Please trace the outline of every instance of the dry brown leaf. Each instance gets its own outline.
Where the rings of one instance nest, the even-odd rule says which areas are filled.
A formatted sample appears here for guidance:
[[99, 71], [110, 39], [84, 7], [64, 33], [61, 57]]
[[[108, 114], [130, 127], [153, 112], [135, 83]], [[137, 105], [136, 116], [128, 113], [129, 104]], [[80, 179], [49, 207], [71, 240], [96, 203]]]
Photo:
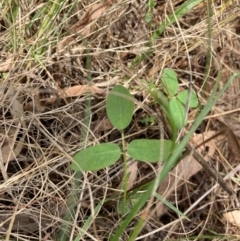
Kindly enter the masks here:
[[[127, 190], [130, 190], [132, 188], [137, 177], [138, 169], [138, 162], [136, 161], [135, 160], [132, 164], [127, 167], [128, 180], [127, 181]], [[117, 189], [121, 189], [123, 188], [124, 176], [123, 179], [119, 185]], [[117, 195], [117, 192], [116, 193]]]
[[24, 115], [23, 106], [16, 97], [13, 89], [9, 92], [9, 96], [11, 103], [10, 112], [13, 118], [14, 125], [12, 126], [10, 130], [8, 130], [8, 133], [4, 133], [6, 137], [6, 134], [10, 136], [7, 137], [3, 139], [5, 140], [2, 140], [2, 144], [0, 148], [0, 155], [2, 162], [3, 163], [7, 163], [12, 160], [17, 156], [19, 155], [23, 147], [23, 138], [21, 138], [16, 144], [16, 139], [21, 126], [22, 125], [21, 120], [22, 116]]
[[137, 177], [138, 171], [138, 162], [136, 161], [134, 161], [131, 165], [127, 167], [128, 178], [127, 189], [128, 190], [130, 190], [132, 188]]
[[89, 7], [86, 12], [84, 17], [77, 23], [71, 27], [71, 30], [74, 32], [80, 33], [84, 36], [85, 36], [90, 33], [88, 29], [88, 32], [86, 27], [90, 28], [89, 27], [89, 24], [101, 17], [106, 10], [109, 5], [109, 2], [105, 1], [107, 2], [97, 3]]
[[[157, 193], [162, 196], [167, 193], [168, 197], [171, 193], [168, 192], [168, 189], [174, 186], [178, 188], [184, 183], [188, 181], [190, 177], [191, 177], [197, 173], [203, 168], [195, 158], [187, 156], [179, 162], [175, 168], [170, 172], [159, 187]], [[207, 139], [215, 134], [215, 132], [214, 131], [211, 131], [196, 135], [191, 139], [194, 144], [198, 144], [200, 143], [205, 139]], [[207, 161], [212, 157], [215, 151], [215, 149], [214, 140], [212, 140], [207, 143], [204, 145], [209, 147], [207, 155], [203, 158]], [[157, 208], [156, 212], [157, 216], [158, 217], [164, 214], [165, 210], [164, 210], [162, 205]], [[175, 189], [171, 190], [174, 191]]]
[[[112, 1], [105, 1], [101, 3], [97, 3], [89, 7], [86, 12], [84, 17], [78, 22], [72, 26], [70, 30], [75, 34], [76, 33], [79, 35], [86, 36], [90, 34], [93, 30], [91, 27], [92, 27], [93, 23], [97, 20], [104, 14], [106, 10], [109, 6], [111, 2]], [[77, 36], [76, 35], [72, 35], [67, 37], [62, 41], [58, 44], [57, 49], [59, 51], [63, 49], [66, 46], [75, 40]]]
[[50, 222], [49, 218], [45, 215], [42, 215], [41, 220], [41, 224], [38, 224], [40, 223], [36, 221], [36, 215], [27, 213], [20, 213], [15, 216], [13, 214], [11, 211], [1, 211], [0, 214], [0, 221], [1, 225], [0, 226], [0, 230], [4, 231], [8, 229], [10, 224], [10, 222], [14, 216], [14, 222], [11, 230], [14, 231], [23, 231], [34, 232], [38, 231], [40, 227], [43, 228], [45, 228]]
[[[159, 192], [157, 192], [161, 195], [163, 195], [169, 185], [170, 180], [170, 184], [174, 184], [176, 178], [180, 176], [181, 174], [181, 182], [187, 181], [190, 177], [194, 175], [202, 169], [202, 166], [198, 163], [196, 159], [192, 157], [190, 162], [188, 162], [189, 157], [187, 156], [179, 162], [177, 166], [171, 171], [168, 177], [161, 185], [159, 188]], [[215, 133], [214, 131], [210, 131], [202, 134], [195, 135], [192, 139], [192, 143], [198, 144], [202, 142], [203, 140], [208, 138], [214, 135]], [[204, 145], [208, 147], [208, 152], [206, 156], [203, 158], [207, 161], [209, 161], [209, 159], [213, 157], [216, 148], [214, 142], [214, 140], [212, 140], [207, 143]]]
[[80, 85], [76, 86], [70, 87], [60, 93], [59, 96], [63, 98], [70, 97], [74, 97], [83, 95], [87, 93], [96, 94], [103, 94], [105, 91], [102, 89], [95, 86], [83, 85]]
[[3, 163], [7, 163], [12, 160], [19, 155], [23, 147], [23, 143], [22, 142], [18, 142], [14, 149], [15, 139], [12, 139], [7, 141], [5, 140], [3, 145], [0, 148], [0, 154], [1, 160]]
[[[199, 134], [196, 135], [191, 138], [191, 142], [195, 145], [199, 145], [200, 144], [205, 140], [209, 139], [215, 135], [217, 133], [214, 131], [210, 131], [206, 132]], [[209, 158], [212, 158], [216, 148], [214, 142], [215, 144], [216, 139], [216, 138], [213, 140], [211, 140], [206, 143], [198, 148], [204, 152], [206, 147], [208, 148], [208, 150], [207, 155], [203, 158], [207, 161], [209, 161]]]
[[[157, 191], [159, 195], [164, 196], [165, 196], [166, 193], [168, 196], [172, 193], [168, 193], [168, 191], [171, 187], [175, 186], [177, 190], [182, 184], [183, 184], [189, 180], [189, 178], [197, 173], [201, 170], [202, 170], [202, 167], [194, 157], [190, 157], [191, 158], [189, 161], [189, 157], [186, 157], [185, 158], [181, 160], [178, 164], [168, 175], [164, 180], [162, 184], [159, 186], [158, 191]], [[160, 205], [162, 206], [157, 207], [156, 212], [157, 217], [158, 217], [162, 216], [165, 212], [164, 206]], [[175, 189], [171, 190], [174, 191]]]
[[102, 131], [106, 132], [107, 131], [112, 130], [113, 126], [109, 119], [107, 118], [99, 118], [99, 119], [91, 124], [91, 131], [92, 129], [94, 133], [101, 133]]
[[103, 2], [102, 3], [98, 3], [93, 5], [93, 6], [89, 8], [86, 14], [87, 16], [88, 14], [88, 22], [91, 22], [97, 19], [102, 16], [102, 15], [106, 10], [108, 4], [107, 4]]
[[[11, 127], [7, 130], [3, 128], [0, 129], [3, 133], [3, 138], [0, 145], [0, 167], [1, 173], [5, 181], [8, 180], [7, 166], [9, 162], [10, 161], [16, 158], [20, 153], [23, 147], [23, 143], [26, 135], [25, 131], [22, 137], [21, 137], [19, 141], [17, 141], [18, 134], [21, 128], [27, 129], [23, 118], [24, 113], [22, 105], [18, 99], [18, 91], [17, 93], [14, 87], [10, 88], [7, 94], [9, 101], [8, 99], [10, 106], [10, 112], [13, 118]], [[17, 200], [12, 193], [11, 189], [6, 188], [6, 189], [8, 193], [11, 197], [14, 202], [17, 203]]]
[[233, 210], [235, 211], [231, 211], [223, 214], [223, 219], [235, 226], [236, 226], [240, 227], [240, 210]]
[[112, 124], [108, 118], [106, 118], [102, 120], [101, 121], [98, 131], [108, 131], [113, 129], [113, 125]]
[[226, 125], [226, 133], [229, 143], [229, 147], [232, 152], [232, 154], [236, 157], [234, 158], [239, 158], [240, 156], [240, 145], [236, 136], [232, 130], [228, 127]]
[[11, 69], [13, 65], [14, 60], [13, 55], [11, 55], [8, 57], [7, 58], [4, 63], [0, 63], [0, 72], [5, 72], [11, 70]]
[[184, 182], [188, 181], [189, 178], [194, 175], [202, 169], [202, 166], [197, 162], [195, 158], [191, 157], [191, 159], [190, 161], [188, 156], [187, 156], [179, 162], [179, 164], [169, 173], [168, 178], [165, 179], [165, 180], [160, 186], [158, 190], [158, 193], [161, 195], [165, 195], [163, 194], [167, 191], [168, 187], [171, 187], [177, 183], [179, 188]]

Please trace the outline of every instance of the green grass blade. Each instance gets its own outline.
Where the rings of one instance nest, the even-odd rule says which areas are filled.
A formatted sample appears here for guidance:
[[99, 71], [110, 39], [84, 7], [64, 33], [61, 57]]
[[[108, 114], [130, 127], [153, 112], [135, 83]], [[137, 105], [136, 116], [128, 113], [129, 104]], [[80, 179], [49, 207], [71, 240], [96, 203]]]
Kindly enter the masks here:
[[152, 36], [148, 44], [150, 46], [151, 46], [155, 39], [159, 37], [165, 30], [167, 27], [175, 23], [177, 19], [179, 19], [190, 10], [196, 6], [198, 4], [202, 2], [202, 0], [187, 0], [189, 1], [185, 1], [179, 8], [175, 9], [177, 10], [173, 13], [175, 14], [172, 14], [160, 25], [158, 29]]
[[[82, 228], [82, 230], [77, 236], [74, 240], [74, 241], [78, 241], [82, 240], [82, 238], [84, 234], [90, 226], [92, 223], [94, 219], [94, 218], [91, 214], [91, 217], [90, 215], [84, 224]], [[94, 214], [97, 214], [100, 210], [104, 201], [102, 201], [95, 207], [94, 212]]]
[[[76, 213], [76, 209], [79, 198], [81, 181], [83, 176], [82, 172], [79, 171], [74, 173], [74, 180], [72, 184], [72, 193], [67, 201], [67, 207], [70, 207], [69, 208], [66, 212], [63, 219], [65, 220], [65, 221], [61, 227], [57, 235], [57, 239], [55, 240], [62, 241], [69, 241], [69, 235], [71, 231], [72, 226], [70, 225], [66, 225], [66, 223], [70, 223], [73, 222]], [[85, 148], [88, 142], [89, 128], [91, 121], [91, 98], [90, 93], [86, 101], [86, 108], [84, 112], [84, 124], [83, 126], [81, 139], [82, 147]], [[89, 50], [88, 46], [86, 42], [84, 42], [85, 48], [86, 46], [87, 56], [86, 66], [87, 72], [87, 78], [88, 84], [91, 84], [92, 79], [91, 76], [91, 58], [89, 54]]]
[[156, 198], [163, 203], [168, 207], [179, 215], [179, 216], [184, 218], [188, 220], [189, 222], [190, 220], [190, 219], [180, 211], [173, 205], [157, 193], [155, 193]]
[[[185, 1], [179, 8], [177, 8], [175, 12], [169, 16], [168, 17], [158, 28], [153, 34], [147, 44], [148, 47], [151, 47], [156, 39], [164, 32], [167, 27], [172, 25], [173, 24], [185, 14], [188, 12], [198, 4], [202, 2], [204, 0], [187, 0], [189, 1]], [[134, 67], [144, 60], [153, 53], [149, 50], [147, 51], [142, 53], [135, 58], [132, 63], [132, 67]]]
[[[217, 95], [218, 82], [216, 82], [213, 89], [212, 94], [208, 100], [207, 103], [196, 119], [194, 123], [192, 125], [189, 131], [180, 143], [176, 148], [173, 153], [165, 164], [162, 171], [158, 175], [156, 179], [157, 184], [159, 185], [166, 177], [171, 170], [172, 168], [177, 162], [182, 152], [190, 139], [192, 135], [197, 129], [202, 122], [202, 121], [207, 115], [211, 109], [217, 102], [232, 82], [233, 81], [235, 77], [240, 76], [240, 71], [232, 76], [231, 77], [223, 87], [219, 93]], [[133, 209], [126, 218], [121, 225], [117, 230], [115, 234], [110, 240], [113, 241], [118, 241], [120, 238], [122, 234], [128, 225], [134, 218], [137, 214], [140, 209], [142, 208], [149, 198], [153, 191], [155, 183], [154, 182], [150, 184], [150, 185], [146, 192], [143, 194], [142, 198], [133, 208]], [[141, 219], [139, 222], [143, 223], [142, 222]]]
[[60, 12], [65, 1], [61, 0], [57, 0], [53, 2], [52, 1], [51, 5], [48, 3], [46, 4], [44, 12], [46, 12], [46, 14], [40, 26], [38, 31], [37, 36], [38, 42], [37, 40], [36, 45], [34, 48], [35, 52], [36, 50], [35, 54], [42, 54], [47, 45], [46, 44], [49, 40], [49, 35], [50, 33], [53, 29], [53, 23], [56, 18]]

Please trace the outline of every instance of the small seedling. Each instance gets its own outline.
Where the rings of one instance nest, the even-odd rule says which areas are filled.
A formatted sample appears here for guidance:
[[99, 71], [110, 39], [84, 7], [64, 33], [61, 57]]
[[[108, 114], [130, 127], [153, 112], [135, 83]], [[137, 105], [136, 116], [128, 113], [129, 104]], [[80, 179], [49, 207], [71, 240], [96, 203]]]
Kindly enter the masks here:
[[161, 81], [163, 85], [164, 91], [168, 98], [170, 115], [173, 119], [178, 129], [180, 129], [186, 125], [187, 121], [187, 113], [185, 113], [186, 108], [184, 107], [188, 106], [190, 108], [196, 108], [198, 105], [198, 101], [197, 96], [195, 92], [190, 92], [189, 94], [188, 90], [185, 90], [178, 93], [179, 85], [176, 73], [171, 69], [164, 69], [162, 74]]
[[153, 0], [149, 0], [148, 3], [148, 10], [145, 16], [145, 19], [146, 23], [151, 23], [152, 21], [153, 15], [153, 11], [154, 7], [156, 4], [157, 3]]
[[116, 85], [108, 95], [106, 103], [107, 115], [113, 126], [121, 132], [122, 136], [122, 149], [118, 145], [114, 143], [104, 143], [89, 147], [77, 153], [74, 157], [74, 161], [71, 166], [73, 170], [78, 171], [96, 171], [102, 169], [111, 165], [118, 161], [122, 153], [126, 158], [126, 154], [127, 155], [135, 159], [140, 161], [151, 162], [166, 161], [171, 152], [172, 146], [172, 141], [168, 140], [137, 139], [130, 142], [127, 149], [125, 149], [124, 134], [124, 130], [130, 123], [132, 119], [134, 110], [134, 100], [128, 90], [122, 86]]
[[[188, 92], [182, 92], [178, 93], [178, 80], [174, 71], [169, 69], [163, 69], [162, 82], [164, 89], [165, 95], [161, 92], [156, 92], [156, 88], [151, 87], [149, 93], [155, 96], [165, 113], [169, 121], [173, 133], [172, 140], [158, 139], [136, 139], [131, 142], [127, 146], [125, 142], [124, 129], [129, 126], [133, 116], [134, 110], [134, 100], [129, 91], [125, 87], [118, 85], [113, 88], [108, 95], [106, 103], [107, 116], [114, 127], [121, 133], [122, 139], [122, 147], [114, 143], [104, 143], [89, 147], [77, 153], [73, 158], [73, 162], [71, 168], [75, 171], [96, 171], [108, 167], [116, 162], [120, 159], [121, 155], [124, 163], [124, 178], [123, 183], [124, 195], [122, 200], [118, 207], [119, 213], [123, 216], [129, 212], [129, 208], [127, 198], [127, 183], [128, 179], [127, 166], [127, 156], [139, 161], [152, 162], [167, 161], [172, 152], [177, 145], [176, 142], [177, 131], [185, 125], [184, 118], [184, 106], [187, 102]], [[189, 106], [193, 107], [197, 106], [196, 95], [191, 95]]]
[[186, 111], [190, 108], [196, 108], [199, 104], [197, 96], [195, 92], [186, 90], [179, 92], [178, 93], [179, 85], [176, 73], [171, 69], [164, 69], [162, 73], [161, 80], [163, 87], [163, 92], [158, 90], [155, 85], [149, 85], [149, 91], [151, 95], [159, 104], [164, 112], [168, 120], [171, 127], [172, 133], [172, 140], [175, 144], [177, 137], [178, 131], [186, 125], [187, 121], [187, 115]]
[[[214, 85], [212, 93], [207, 102], [184, 137], [177, 146], [173, 136], [171, 141], [166, 142], [166, 140], [159, 140], [159, 147], [156, 151], [160, 151], [159, 156], [159, 160], [163, 160], [167, 156], [165, 164], [161, 172], [157, 176], [155, 181], [150, 183], [146, 189], [142, 194], [140, 200], [134, 201], [133, 207], [129, 209], [124, 209], [127, 205], [126, 199], [126, 195], [124, 196], [123, 205], [118, 207], [123, 207], [122, 214], [130, 212], [122, 221], [121, 224], [114, 234], [110, 239], [112, 241], [118, 241], [126, 228], [153, 193], [155, 186], [160, 184], [165, 179], [172, 168], [177, 162], [179, 157], [193, 134], [206, 116], [233, 81], [235, 77], [240, 75], [239, 72], [232, 76], [219, 92], [217, 92], [218, 82]], [[114, 96], [116, 102], [118, 102], [120, 108], [113, 110], [111, 105], [106, 104], [111, 111], [107, 111], [108, 116], [113, 125], [117, 115], [121, 117], [121, 122], [126, 124], [124, 125], [120, 125], [122, 129], [119, 130], [124, 138], [123, 131], [129, 124], [125, 121], [130, 118], [128, 117], [133, 115], [134, 103], [130, 94], [123, 86], [115, 86], [109, 94], [107, 101], [111, 100], [110, 95]], [[177, 132], [176, 126], [169, 110], [169, 99], [153, 85], [149, 85], [149, 92], [161, 106], [169, 121], [170, 126]], [[74, 161], [72, 168], [76, 163], [76, 165], [73, 169], [77, 171], [90, 170], [94, 166], [90, 164], [93, 159], [97, 160], [101, 154], [101, 149], [104, 144], [100, 144], [97, 150], [98, 153], [91, 147], [86, 148], [89, 150], [93, 149], [93, 153], [89, 159], [87, 155], [84, 156], [90, 160], [85, 168], [82, 162], [87, 162], [77, 158], [79, 153], [74, 157]], [[125, 148], [125, 144], [123, 140], [123, 148], [115, 148], [114, 152], [120, 156], [122, 154], [124, 162], [124, 167], [126, 170], [126, 155], [130, 153], [131, 155], [131, 148]], [[135, 240], [146, 220], [141, 216], [134, 230], [131, 235], [129, 240]], [[164, 144], [168, 145], [168, 143], [175, 143], [171, 149], [171, 153], [166, 153], [165, 152]], [[178, 93], [178, 100], [184, 105], [188, 99], [181, 99], [181, 95], [186, 95]], [[142, 147], [144, 143], [149, 148], [150, 141], [142, 139]], [[128, 113], [124, 113], [125, 107], [120, 103], [126, 103], [128, 106]], [[129, 143], [133, 146], [139, 144], [135, 139], [136, 144], [131, 144], [135, 141]], [[97, 167], [102, 168], [110, 164], [106, 164]], [[103, 154], [106, 153], [106, 148], [103, 148]], [[127, 176], [125, 169], [124, 171], [125, 178]], [[148, 156], [147, 160], [152, 160]], [[121, 93], [123, 89], [125, 93]], [[123, 192], [126, 193], [126, 188]], [[126, 119], [125, 119], [124, 115], [126, 115]], [[170, 151], [166, 149], [166, 152]], [[110, 159], [110, 156], [106, 157]], [[116, 159], [115, 155], [114, 159]]]
[[155, 117], [153, 116], [147, 116], [142, 119], [138, 121], [146, 126], [150, 125], [155, 123]]
[[[136, 139], [129, 143], [128, 147], [125, 149], [124, 130], [130, 123], [132, 119], [134, 110], [134, 100], [128, 90], [120, 85], [116, 85], [110, 92], [107, 98], [106, 105], [107, 115], [113, 126], [121, 132], [122, 136], [122, 147], [114, 143], [104, 143], [89, 147], [77, 153], [74, 157], [74, 161], [71, 166], [74, 171], [96, 171], [102, 169], [111, 165], [118, 161], [122, 153], [125, 160], [127, 155], [139, 161], [151, 162], [166, 161], [176, 145], [174, 137], [170, 140]], [[161, 101], [158, 101], [169, 120], [171, 127], [172, 125], [173, 136], [177, 136], [177, 130], [181, 129], [186, 123], [186, 118], [184, 105], [188, 104], [190, 108], [198, 107], [198, 101], [195, 93], [191, 93], [189, 101], [188, 98], [188, 91], [183, 91], [179, 93], [178, 92], [179, 85], [176, 73], [171, 69], [164, 69], [161, 80], [162, 82], [164, 91], [167, 96], [158, 91], [157, 94], [161, 93]], [[151, 88], [150, 93], [154, 90]]]

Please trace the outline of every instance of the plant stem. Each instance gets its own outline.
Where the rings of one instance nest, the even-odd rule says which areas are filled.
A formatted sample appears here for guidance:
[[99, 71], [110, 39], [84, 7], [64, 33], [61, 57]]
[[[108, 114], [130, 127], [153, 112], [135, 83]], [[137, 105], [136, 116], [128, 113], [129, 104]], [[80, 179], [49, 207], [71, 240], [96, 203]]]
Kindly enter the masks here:
[[201, 95], [204, 97], [206, 97], [206, 96], [205, 92], [207, 88], [207, 81], [209, 78], [210, 70], [212, 59], [212, 36], [211, 19], [212, 12], [211, 8], [211, 4], [210, 0], [207, 0], [207, 12], [208, 30], [208, 42], [207, 47], [208, 47], [206, 63], [205, 70], [205, 77], [203, 82], [203, 86], [201, 91], [200, 94]]
[[169, 106], [167, 97], [161, 92], [159, 91], [155, 88], [150, 88], [149, 91], [150, 95], [157, 101], [162, 108], [167, 117], [168, 120], [171, 128], [172, 134], [172, 140], [173, 142], [172, 151], [175, 147], [177, 138], [178, 130], [173, 118], [172, 117], [170, 112], [169, 111]]
[[[64, 218], [65, 222], [62, 226], [58, 234], [57, 239], [59, 241], [66, 241], [70, 240], [69, 238], [71, 229], [72, 227], [72, 223], [76, 214], [76, 209], [80, 193], [80, 189], [81, 181], [83, 174], [79, 171], [75, 173], [72, 188], [72, 194], [67, 201], [67, 207], [69, 207], [66, 211]], [[82, 147], [85, 148], [88, 142], [88, 138], [89, 130], [88, 126], [90, 126], [91, 118], [91, 98], [90, 93], [86, 101], [86, 109], [84, 115], [85, 115], [83, 128], [82, 131], [82, 135], [81, 139]], [[91, 58], [89, 54], [89, 50], [87, 47], [87, 45], [85, 41], [84, 43], [86, 47], [87, 54], [86, 69], [88, 70], [87, 75], [87, 81], [90, 86], [91, 82]]]
[[[124, 231], [128, 225], [136, 216], [138, 212], [143, 206], [147, 201], [151, 195], [156, 185], [160, 185], [161, 183], [166, 177], [178, 160], [181, 154], [186, 146], [192, 135], [196, 130], [211, 109], [217, 102], [232, 82], [236, 76], [240, 76], [240, 71], [231, 76], [231, 77], [223, 87], [217, 95], [216, 91], [218, 87], [218, 82], [215, 83], [212, 94], [208, 100], [206, 104], [192, 125], [189, 131], [185, 136], [180, 143], [175, 149], [173, 153], [170, 157], [168, 161], [166, 161], [162, 171], [158, 175], [155, 180], [155, 182], [151, 183], [149, 187], [143, 195], [141, 199], [136, 203], [132, 210], [128, 215], [116, 232], [115, 235], [111, 237], [110, 241], [118, 241], [121, 235]], [[137, 226], [140, 231], [144, 224], [143, 219], [140, 219]], [[133, 233], [134, 238], [136, 235], [136, 233]]]
[[[48, 9], [50, 6], [47, 4], [45, 8], [46, 13], [47, 12], [46, 16], [43, 20], [39, 28], [37, 35], [37, 39], [41, 41], [36, 41], [37, 45], [37, 46], [34, 47], [35, 50], [39, 48], [39, 42], [41, 46], [46, 46], [45, 45], [45, 40], [48, 41], [48, 36], [49, 30], [50, 30], [53, 23], [54, 15], [56, 16], [60, 10], [61, 8], [61, 4], [65, 3], [64, 2], [63, 0], [57, 0], [52, 2], [54, 3], [52, 4], [50, 10]], [[38, 54], [42, 54], [43, 52], [43, 47], [41, 47], [39, 51], [38, 50]], [[42, 37], [43, 36], [45, 37], [41, 40], [40, 40]]]
[[125, 132], [121, 131], [122, 144], [123, 154], [124, 171], [123, 184], [123, 191], [124, 189], [123, 200], [122, 215], [122, 219], [125, 213], [125, 211], [127, 200], [126, 202], [127, 196], [127, 185], [128, 179], [127, 168], [126, 151], [125, 142], [124, 133]]
[[[185, 14], [195, 7], [195, 6], [203, 1], [204, 0], [187, 0], [189, 1], [184, 1], [184, 3], [176, 9], [174, 13], [169, 15], [159, 26], [157, 30], [154, 32], [153, 33], [150, 39], [146, 45], [148, 47], [150, 47], [154, 45], [154, 41], [164, 32], [167, 27], [172, 25], [173, 24]], [[136, 56], [134, 60], [132, 62], [132, 67], [134, 67], [136, 66], [152, 54], [154, 52], [151, 50], [146, 50], [148, 51], [143, 52]]]

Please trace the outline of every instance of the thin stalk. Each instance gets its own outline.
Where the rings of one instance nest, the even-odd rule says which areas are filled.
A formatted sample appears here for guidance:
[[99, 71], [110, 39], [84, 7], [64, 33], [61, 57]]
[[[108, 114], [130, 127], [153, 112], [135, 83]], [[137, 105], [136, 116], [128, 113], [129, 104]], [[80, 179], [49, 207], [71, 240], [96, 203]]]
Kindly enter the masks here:
[[[75, 172], [73, 184], [72, 189], [72, 194], [68, 200], [67, 201], [67, 206], [69, 207], [65, 214], [64, 219], [65, 221], [62, 226], [58, 234], [57, 239], [59, 241], [69, 241], [69, 238], [72, 226], [72, 223], [76, 214], [77, 202], [78, 204], [80, 194], [80, 190], [81, 182], [83, 174], [79, 171]], [[84, 122], [82, 133], [82, 135], [80, 143], [83, 143], [81, 148], [85, 148], [88, 142], [89, 129], [88, 126], [90, 126], [91, 118], [91, 98], [90, 93], [86, 101], [86, 106]], [[91, 60], [89, 52], [89, 49], [86, 47], [87, 53], [87, 57], [86, 68], [88, 70], [87, 75], [87, 82], [90, 86], [91, 82]], [[85, 46], [86, 46], [88, 45], [84, 42]]]
[[125, 213], [125, 209], [127, 201], [126, 202], [127, 198], [127, 185], [128, 179], [127, 168], [126, 151], [125, 142], [124, 133], [125, 132], [121, 131], [122, 144], [123, 154], [124, 173], [123, 182], [123, 192], [124, 190], [123, 197], [122, 214], [122, 219]]
[[[115, 235], [110, 238], [110, 241], [118, 241], [124, 231], [132, 220], [135, 218], [139, 211], [147, 201], [151, 195], [154, 188], [156, 184], [159, 185], [166, 177], [171, 170], [173, 166], [177, 163], [179, 158], [190, 139], [192, 135], [197, 129], [209, 112], [226, 90], [233, 81], [235, 77], [240, 76], [240, 72], [238, 72], [232, 76], [223, 87], [217, 95], [218, 82], [215, 83], [212, 94], [208, 100], [207, 103], [202, 110], [192, 125], [189, 131], [185, 136], [178, 146], [177, 146], [167, 162], [166, 161], [162, 171], [158, 175], [155, 180], [155, 182], [151, 183], [146, 191], [142, 196], [142, 197], [136, 204], [121, 225], [116, 231]], [[137, 225], [139, 231], [141, 230], [145, 222], [141, 219], [140, 219]], [[133, 236], [136, 236], [136, 233], [133, 233]]]
[[[150, 47], [154, 45], [154, 41], [158, 38], [159, 38], [162, 33], [164, 32], [167, 27], [172, 25], [172, 24], [176, 23], [176, 20], [181, 18], [181, 17], [192, 9], [198, 4], [202, 2], [204, 0], [187, 0], [189, 1], [184, 1], [184, 2], [180, 7], [176, 9], [174, 14], [170, 14], [162, 23], [158, 28], [152, 35], [150, 39], [146, 45], [148, 47]], [[136, 57], [132, 62], [132, 67], [134, 67], [136, 66], [151, 55], [153, 52], [152, 50], [148, 50], [144, 52], [143, 52], [136, 56]]]
[[[46, 15], [41, 24], [38, 31], [37, 36], [37, 46], [35, 46], [34, 50], [38, 49], [39, 45], [44, 46], [45, 46], [48, 41], [49, 36], [48, 35], [49, 32], [52, 28], [54, 18], [55, 19], [61, 8], [61, 5], [66, 1], [61, 0], [57, 0], [52, 2], [51, 8], [48, 4], [46, 5], [45, 9]], [[43, 53], [43, 48], [40, 48], [39, 52], [38, 50], [38, 54], [39, 54]], [[44, 37], [43, 38], [43, 39], [40, 38]], [[50, 9], [48, 8], [50, 7]]]
[[169, 106], [167, 97], [160, 91], [159, 91], [155, 88], [151, 88], [149, 91], [150, 94], [161, 107], [166, 115], [170, 125], [172, 133], [172, 137], [173, 145], [172, 149], [176, 148], [175, 147], [178, 133], [178, 129], [175, 123], [173, 118], [172, 117], [170, 112], [169, 111]]
[[200, 95], [205, 96], [206, 96], [205, 93], [207, 86], [207, 82], [210, 72], [211, 63], [212, 57], [212, 32], [211, 21], [211, 17], [212, 13], [211, 4], [210, 0], [207, 0], [207, 15], [208, 29], [207, 33], [208, 37], [208, 42], [207, 46], [208, 46], [207, 56], [205, 70], [205, 76], [203, 84], [203, 88], [201, 89], [204, 90], [200, 92]]

